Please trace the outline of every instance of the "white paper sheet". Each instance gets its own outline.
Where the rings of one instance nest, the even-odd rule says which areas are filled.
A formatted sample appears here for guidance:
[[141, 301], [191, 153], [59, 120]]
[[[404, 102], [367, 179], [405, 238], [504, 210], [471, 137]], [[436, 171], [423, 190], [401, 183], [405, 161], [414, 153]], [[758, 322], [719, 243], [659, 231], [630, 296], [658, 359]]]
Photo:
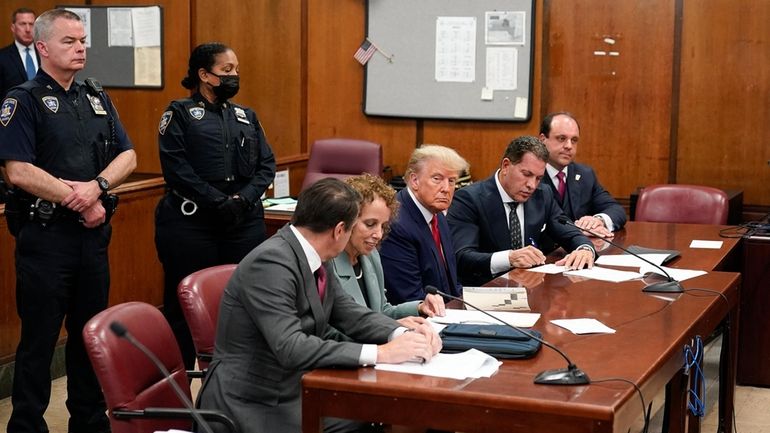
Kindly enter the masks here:
[[414, 362], [407, 362], [399, 364], [378, 364], [373, 367], [377, 370], [416, 374], [462, 380], [469, 378], [489, 377], [497, 371], [502, 362], [476, 349], [471, 349], [465, 352], [454, 354], [446, 354], [440, 353], [436, 355], [428, 362], [423, 364]]
[[[440, 324], [464, 323], [485, 324], [500, 324], [492, 318], [481, 312], [472, 310], [446, 309], [446, 316], [429, 318], [428, 320]], [[488, 311], [489, 314], [507, 323], [515, 326], [528, 328], [533, 326], [540, 319], [540, 313], [503, 312], [501, 311]]]
[[607, 333], [611, 334], [617, 332], [613, 329], [608, 327], [598, 320], [591, 318], [580, 318], [578, 319], [565, 319], [551, 320], [551, 323], [564, 328], [576, 334]]
[[525, 287], [475, 287], [465, 286], [463, 289], [463, 299], [467, 302], [483, 310], [522, 311], [529, 311], [528, 295]]
[[436, 82], [475, 82], [476, 17], [437, 17], [436, 22], [435, 77]]
[[[679, 268], [662, 267], [669, 275], [673, 279], [677, 281], [684, 281], [707, 273], [706, 271], [700, 270], [678, 269]], [[658, 269], [648, 264], [645, 266], [640, 267], [640, 272], [644, 274], [650, 272], [661, 275], [661, 271]]]
[[552, 264], [546, 264], [541, 266], [526, 269], [526, 271], [542, 273], [549, 274], [558, 274], [564, 272], [567, 268], [564, 266], [559, 266]]
[[721, 249], [723, 242], [721, 241], [699, 240], [691, 240], [690, 248], [714, 249]]

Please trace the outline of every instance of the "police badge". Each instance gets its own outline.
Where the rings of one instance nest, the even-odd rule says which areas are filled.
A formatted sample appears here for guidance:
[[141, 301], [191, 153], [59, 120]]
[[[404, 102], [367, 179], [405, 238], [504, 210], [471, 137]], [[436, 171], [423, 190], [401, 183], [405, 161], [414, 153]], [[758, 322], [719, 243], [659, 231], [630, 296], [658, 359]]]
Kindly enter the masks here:
[[93, 110], [95, 114], [100, 115], [106, 115], [107, 113], [102, 105], [101, 99], [97, 96], [89, 95], [87, 95]]
[[47, 108], [54, 113], [57, 113], [59, 107], [59, 103], [58, 99], [54, 96], [43, 96], [42, 101]]
[[249, 124], [250, 124], [249, 120], [248, 120], [245, 112], [242, 108], [238, 107], [234, 107], [234, 111], [236, 116], [236, 120], [242, 123]]
[[189, 112], [194, 119], [200, 120], [202, 119], [205, 113], [205, 109], [200, 107], [193, 107], [189, 109]]
[[173, 113], [172, 111], [165, 111], [162, 115], [159, 124], [158, 129], [160, 134], [163, 136], [167, 127], [170, 123]]
[[13, 98], [8, 98], [3, 101], [2, 106], [0, 106], [0, 122], [5, 128], [13, 116], [17, 105], [17, 100]]

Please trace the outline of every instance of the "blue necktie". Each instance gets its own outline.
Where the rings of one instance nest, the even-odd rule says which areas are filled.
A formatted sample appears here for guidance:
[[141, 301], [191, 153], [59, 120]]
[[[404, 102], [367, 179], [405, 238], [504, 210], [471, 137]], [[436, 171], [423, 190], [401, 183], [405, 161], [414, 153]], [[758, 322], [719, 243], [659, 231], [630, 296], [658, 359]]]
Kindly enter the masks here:
[[36, 74], [36, 69], [32, 57], [30, 53], [30, 47], [25, 47], [26, 55], [25, 64], [28, 81], [34, 78]]

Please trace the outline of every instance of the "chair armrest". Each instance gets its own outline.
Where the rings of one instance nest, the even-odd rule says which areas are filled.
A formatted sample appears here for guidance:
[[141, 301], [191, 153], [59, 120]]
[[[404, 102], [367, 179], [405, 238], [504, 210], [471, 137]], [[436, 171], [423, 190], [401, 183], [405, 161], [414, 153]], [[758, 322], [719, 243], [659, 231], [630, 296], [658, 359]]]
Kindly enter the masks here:
[[[193, 419], [191, 411], [185, 408], [171, 408], [149, 407], [142, 410], [126, 410], [116, 409], [111, 411], [113, 416], [117, 419], [149, 418], [154, 419]], [[223, 425], [232, 433], [237, 433], [236, 427], [233, 421], [227, 415], [222, 412], [214, 410], [206, 410], [198, 409], [197, 411], [203, 419]]]

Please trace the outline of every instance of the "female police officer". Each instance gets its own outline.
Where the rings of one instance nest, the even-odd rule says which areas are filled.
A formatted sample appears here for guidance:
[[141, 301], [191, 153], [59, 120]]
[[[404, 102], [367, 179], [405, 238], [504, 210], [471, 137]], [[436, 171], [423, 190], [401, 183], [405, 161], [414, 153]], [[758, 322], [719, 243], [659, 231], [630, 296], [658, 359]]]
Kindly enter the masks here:
[[165, 272], [164, 313], [174, 331], [181, 348], [186, 367], [191, 368], [196, 357], [190, 334], [179, 306], [176, 290], [180, 281], [192, 272], [215, 265], [238, 262], [252, 249], [265, 239], [265, 228], [260, 198], [275, 176], [275, 159], [255, 112], [230, 101], [239, 91], [239, 62], [233, 50], [220, 43], [206, 43], [196, 47], [190, 55], [188, 74], [182, 81], [183, 86], [192, 91], [192, 97], [173, 101], [161, 117], [159, 127], [159, 143], [160, 159], [167, 190], [156, 210], [156, 247]]

